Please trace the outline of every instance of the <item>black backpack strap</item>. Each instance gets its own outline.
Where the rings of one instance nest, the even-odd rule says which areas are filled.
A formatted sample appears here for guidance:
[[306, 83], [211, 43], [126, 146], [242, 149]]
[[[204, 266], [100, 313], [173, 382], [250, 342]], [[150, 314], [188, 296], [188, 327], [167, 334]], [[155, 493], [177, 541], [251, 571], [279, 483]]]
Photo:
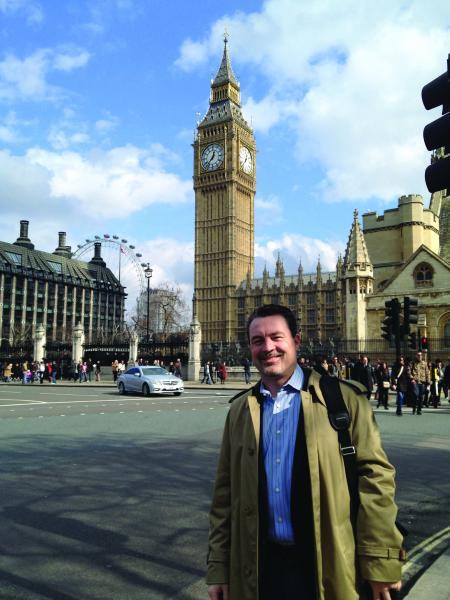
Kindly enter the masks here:
[[330, 423], [337, 433], [340, 450], [343, 457], [348, 488], [350, 497], [351, 507], [351, 518], [354, 527], [356, 524], [356, 517], [359, 504], [358, 479], [356, 457], [356, 449], [352, 443], [349, 431], [349, 427], [351, 422], [351, 418], [343, 398], [338, 378], [325, 375], [320, 378], [320, 388], [326, 404]]

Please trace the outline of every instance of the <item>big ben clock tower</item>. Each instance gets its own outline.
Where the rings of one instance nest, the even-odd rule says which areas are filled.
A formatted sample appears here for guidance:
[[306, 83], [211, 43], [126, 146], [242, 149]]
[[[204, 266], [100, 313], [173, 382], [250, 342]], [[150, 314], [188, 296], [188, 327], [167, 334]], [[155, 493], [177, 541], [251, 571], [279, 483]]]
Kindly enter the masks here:
[[195, 231], [195, 286], [196, 312], [202, 328], [202, 339], [204, 343], [226, 342], [236, 341], [237, 315], [235, 293], [238, 285], [248, 276], [253, 277], [254, 261], [254, 198], [256, 186], [256, 148], [252, 131], [242, 115], [240, 101], [240, 86], [233, 73], [227, 49], [227, 36], [225, 36], [223, 56], [218, 72], [211, 85], [210, 105], [207, 113], [198, 126], [194, 149]]

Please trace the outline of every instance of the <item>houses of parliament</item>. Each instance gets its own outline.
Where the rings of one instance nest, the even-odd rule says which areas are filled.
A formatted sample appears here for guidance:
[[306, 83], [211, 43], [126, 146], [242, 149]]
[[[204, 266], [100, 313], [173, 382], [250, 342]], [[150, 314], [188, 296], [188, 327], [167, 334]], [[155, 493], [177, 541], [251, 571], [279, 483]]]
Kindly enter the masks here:
[[[399, 198], [397, 206], [381, 213], [369, 212], [362, 215], [362, 225], [356, 209], [350, 225], [347, 246], [343, 257], [338, 256], [335, 272], [323, 272], [319, 259], [314, 273], [304, 273], [299, 257], [298, 271], [287, 275], [280, 255], [274, 272], [270, 274], [265, 267], [262, 277], [254, 277], [254, 201], [256, 189], [256, 145], [253, 133], [241, 110], [240, 86], [232, 70], [227, 41], [225, 36], [223, 56], [217, 73], [211, 84], [209, 107], [204, 117], [198, 124], [194, 144], [195, 238], [195, 282], [194, 309], [201, 328], [203, 344], [246, 342], [246, 320], [255, 307], [268, 303], [280, 303], [290, 307], [296, 316], [303, 340], [343, 339], [363, 341], [380, 337], [386, 299], [408, 296], [418, 298], [420, 335], [446, 339], [450, 350], [450, 198], [445, 191], [433, 194], [427, 207], [420, 195], [406, 195]], [[433, 156], [431, 160], [439, 160], [442, 152]]]

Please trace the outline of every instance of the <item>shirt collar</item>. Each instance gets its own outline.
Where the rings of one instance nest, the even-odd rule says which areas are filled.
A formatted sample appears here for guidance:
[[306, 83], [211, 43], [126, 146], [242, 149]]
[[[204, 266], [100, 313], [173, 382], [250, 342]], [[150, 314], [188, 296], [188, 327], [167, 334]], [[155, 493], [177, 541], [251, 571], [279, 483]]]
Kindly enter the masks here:
[[[300, 392], [303, 386], [304, 376], [303, 370], [297, 365], [292, 375], [288, 381], [283, 385], [281, 389], [285, 390], [289, 387], [295, 391]], [[265, 396], [271, 396], [270, 392], [264, 385], [261, 380], [260, 389], [260, 393]]]

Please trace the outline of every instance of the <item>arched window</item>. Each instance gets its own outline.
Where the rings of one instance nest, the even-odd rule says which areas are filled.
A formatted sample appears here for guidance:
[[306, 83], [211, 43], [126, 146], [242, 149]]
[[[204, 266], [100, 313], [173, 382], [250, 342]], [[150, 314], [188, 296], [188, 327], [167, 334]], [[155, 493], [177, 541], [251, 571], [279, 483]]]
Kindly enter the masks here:
[[429, 264], [423, 263], [416, 267], [414, 274], [414, 279], [416, 287], [431, 287], [433, 284], [433, 269]]
[[444, 326], [444, 346], [448, 348], [449, 346], [450, 348], [450, 321], [448, 321]]

